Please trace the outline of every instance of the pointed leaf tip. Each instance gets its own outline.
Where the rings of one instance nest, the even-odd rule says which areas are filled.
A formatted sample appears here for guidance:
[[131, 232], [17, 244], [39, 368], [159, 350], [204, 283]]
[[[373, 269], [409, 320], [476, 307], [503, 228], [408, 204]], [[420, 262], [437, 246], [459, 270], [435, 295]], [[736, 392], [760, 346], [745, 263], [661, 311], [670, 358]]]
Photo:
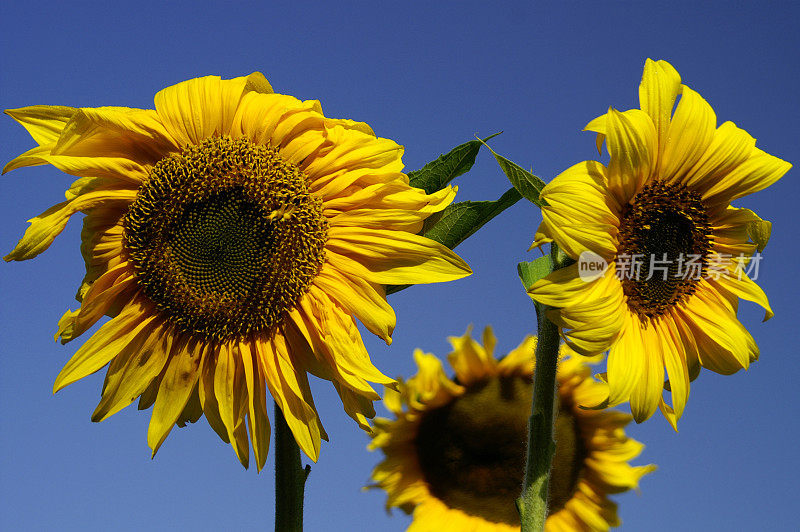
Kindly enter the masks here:
[[502, 170], [512, 184], [524, 198], [541, 207], [547, 204], [540, 198], [540, 194], [545, 185], [544, 181], [537, 176], [497, 153], [483, 141], [480, 141], [491, 151]]
[[420, 169], [408, 173], [410, 185], [414, 187], [424, 189], [427, 195], [442, 189], [452, 180], [470, 170], [483, 143], [503, 132], [498, 132], [483, 140], [479, 139], [467, 142], [455, 147], [449, 152], [426, 164]]

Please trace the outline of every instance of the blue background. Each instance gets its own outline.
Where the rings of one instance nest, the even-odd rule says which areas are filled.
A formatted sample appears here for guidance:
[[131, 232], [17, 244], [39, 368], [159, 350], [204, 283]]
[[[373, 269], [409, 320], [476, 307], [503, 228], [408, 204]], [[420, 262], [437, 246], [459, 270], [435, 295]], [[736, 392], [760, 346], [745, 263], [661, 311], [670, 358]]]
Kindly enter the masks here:
[[[130, 2], [125, 10], [104, 3], [8, 2], [2, 8], [1, 105], [6, 109], [36, 104], [150, 107], [156, 90], [206, 73], [232, 77], [261, 69], [278, 92], [321, 100], [327, 115], [368, 121], [377, 133], [405, 145], [405, 165], [412, 170], [462, 142], [504, 130], [492, 143], [496, 150], [548, 180], [573, 163], [596, 157], [593, 135], [580, 130], [610, 105], [623, 110], [637, 106], [637, 89], [645, 57], [670, 60], [688, 84], [708, 99], [721, 121], [732, 120], [756, 137], [760, 148], [796, 164], [800, 161], [798, 3], [670, 2], [655, 8], [648, 2], [488, 3], [484, 2], [274, 3]], [[149, 414], [129, 408], [98, 425], [88, 420], [101, 392], [102, 372], [51, 395], [52, 381], [81, 341], [63, 347], [51, 341], [59, 316], [69, 307], [84, 270], [78, 247], [80, 221], [75, 219], [46, 254], [28, 263], [0, 264], [2, 352], [0, 359], [0, 528], [11, 530], [272, 529], [273, 501], [272, 456], [262, 474], [244, 470], [204, 421], [173, 432], [152, 462], [145, 442]], [[628, 433], [648, 446], [637, 464], [658, 463], [659, 471], [643, 479], [640, 492], [617, 496], [625, 530], [783, 530], [796, 526], [799, 356], [797, 346], [797, 169], [772, 187], [739, 202], [774, 222], [773, 236], [762, 262], [759, 283], [769, 295], [777, 317], [763, 325], [756, 305], [743, 303], [739, 314], [761, 347], [761, 361], [729, 378], [704, 371], [694, 385], [677, 435], [658, 414]], [[526, 252], [540, 217], [535, 208], [520, 202], [457, 249], [476, 273], [462, 282], [410, 289], [389, 298], [399, 317], [392, 347], [365, 336], [375, 364], [392, 377], [415, 372], [410, 352], [417, 346], [443, 356], [450, 350], [445, 337], [462, 334], [468, 324], [495, 326], [500, 354], [514, 347], [534, 327], [534, 311], [516, 276], [515, 263], [535, 256]], [[368, 439], [344, 413], [330, 384], [313, 382], [316, 401], [331, 439], [311, 473], [306, 498], [306, 530], [403, 530], [409, 521], [401, 512], [386, 516], [382, 491], [360, 492], [381, 455], [364, 450]], [[25, 221], [60, 200], [71, 178], [48, 166], [16, 171], [1, 180], [0, 248], [6, 254], [25, 230]], [[471, 173], [459, 179], [461, 200], [498, 198], [509, 185], [485, 150]], [[4, 163], [34, 144], [25, 131], [6, 116], [0, 122], [0, 159]]]

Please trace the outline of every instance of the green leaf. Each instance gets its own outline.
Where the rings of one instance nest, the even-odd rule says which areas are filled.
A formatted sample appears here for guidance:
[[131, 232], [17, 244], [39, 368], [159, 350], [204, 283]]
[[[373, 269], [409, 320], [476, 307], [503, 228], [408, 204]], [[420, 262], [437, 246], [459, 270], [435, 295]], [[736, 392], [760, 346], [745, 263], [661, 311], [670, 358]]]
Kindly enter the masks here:
[[[545, 277], [553, 271], [553, 263], [551, 255], [546, 255], [530, 261], [518, 263], [517, 268], [519, 276], [526, 291], [537, 281]], [[535, 300], [533, 302], [536, 309], [537, 321], [540, 326], [545, 318], [546, 307]]]
[[512, 184], [520, 193], [524, 198], [541, 207], [547, 204], [539, 198], [540, 194], [545, 185], [544, 181], [530, 172], [525, 170], [515, 163], [498, 154], [487, 145], [485, 146], [491, 151], [501, 168]]
[[552, 272], [552, 259], [548, 254], [532, 261], [519, 263], [517, 267], [519, 276], [526, 291], [537, 281], [543, 278]]
[[[450, 205], [442, 211], [426, 219], [421, 234], [444, 245], [452, 250], [497, 215], [521, 199], [520, 193], [516, 189], [512, 188], [507, 191], [496, 201], [466, 201]], [[391, 285], [386, 287], [387, 294], [394, 293], [408, 287], [410, 285]]]
[[477, 202], [467, 201], [449, 205], [433, 223], [426, 223], [422, 235], [439, 242], [452, 249], [474, 233], [494, 217], [521, 199], [519, 192], [513, 188], [504, 193], [497, 201], [483, 201]]
[[467, 172], [473, 165], [481, 146], [490, 139], [501, 133], [497, 133], [482, 140], [469, 141], [454, 148], [448, 153], [441, 156], [435, 160], [428, 163], [422, 168], [408, 173], [411, 186], [424, 189], [427, 195], [440, 190], [455, 178]]

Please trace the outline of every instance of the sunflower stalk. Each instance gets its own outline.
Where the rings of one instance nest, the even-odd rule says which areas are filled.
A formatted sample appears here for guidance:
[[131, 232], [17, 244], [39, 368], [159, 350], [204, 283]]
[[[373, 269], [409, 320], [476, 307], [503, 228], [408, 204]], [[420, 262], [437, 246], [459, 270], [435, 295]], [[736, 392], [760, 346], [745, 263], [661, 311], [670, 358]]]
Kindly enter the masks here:
[[[538, 340], [535, 351], [535, 365], [531, 411], [528, 423], [528, 439], [525, 474], [522, 494], [517, 503], [521, 518], [521, 532], [543, 532], [548, 511], [549, 481], [553, 458], [555, 453], [554, 428], [556, 413], [557, 382], [556, 378], [558, 361], [559, 343], [558, 327], [547, 318], [546, 313], [548, 307], [535, 303], [538, 328]], [[553, 270], [563, 267], [569, 259], [558, 247], [552, 244], [550, 260]]]
[[300, 450], [290, 429], [278, 405], [276, 403], [274, 408], [275, 416], [276, 443], [275, 456], [275, 491], [276, 495], [275, 518], [275, 532], [301, 532], [303, 528], [303, 507], [305, 483], [311, 468], [307, 465], [304, 470], [301, 464]]

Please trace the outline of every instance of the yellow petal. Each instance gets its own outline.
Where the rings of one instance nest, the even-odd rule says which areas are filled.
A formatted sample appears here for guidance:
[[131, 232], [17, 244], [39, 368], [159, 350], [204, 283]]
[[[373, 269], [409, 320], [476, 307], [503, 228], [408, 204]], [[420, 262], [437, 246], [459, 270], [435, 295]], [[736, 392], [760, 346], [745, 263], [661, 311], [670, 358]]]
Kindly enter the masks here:
[[244, 94], [251, 91], [262, 92], [271, 92], [271, 87], [261, 73], [255, 73], [250, 76], [224, 80], [217, 76], [209, 76], [188, 80], [166, 88], [158, 92], [154, 98], [156, 111], [169, 132], [181, 145], [198, 144], [203, 140], [214, 135], [225, 135], [231, 132], [238, 106]]
[[68, 309], [59, 320], [57, 332], [54, 336], [54, 340], [57, 341], [62, 337], [63, 344], [74, 338], [74, 328], [75, 320], [80, 313], [80, 307], [79, 309], [72, 311]]
[[31, 135], [34, 140], [40, 145], [48, 144], [56, 141], [60, 135], [65, 126], [77, 109], [71, 107], [39, 105], [7, 110], [5, 112], [24, 127]]
[[570, 347], [583, 355], [589, 356], [606, 351], [617, 338], [625, 322], [625, 315], [627, 310], [622, 289], [612, 270], [608, 272], [598, 281], [596, 289], [596, 296], [582, 303], [569, 306], [559, 310], [557, 320], [554, 322], [562, 328], [565, 339]]
[[256, 355], [248, 343], [240, 343], [239, 347], [246, 380], [248, 395], [248, 407], [250, 438], [252, 443], [258, 471], [264, 467], [268, 454], [271, 430], [267, 410], [265, 382], [265, 377]]
[[14, 250], [5, 257], [5, 261], [31, 259], [47, 249], [59, 233], [63, 230], [71, 216], [77, 212], [110, 203], [118, 203], [127, 204], [133, 201], [136, 195], [136, 190], [100, 190], [87, 193], [72, 200], [60, 203], [50, 208], [40, 215], [30, 220], [30, 225]]
[[294, 309], [288, 313], [289, 317], [289, 323], [284, 332], [291, 341], [293, 353], [302, 358], [302, 363], [305, 370], [320, 378], [332, 381], [339, 380], [345, 382], [347, 386], [377, 400], [379, 397], [366, 380], [347, 371], [340, 367], [334, 352], [326, 342], [325, 337], [321, 330], [319, 303], [312, 297], [307, 296], [302, 298], [298, 309]]
[[225, 443], [230, 443], [227, 429], [221, 418], [219, 407], [214, 390], [214, 380], [216, 371], [215, 364], [212, 362], [217, 358], [221, 347], [221, 343], [217, 343], [206, 355], [206, 362], [202, 366], [198, 384], [199, 397], [206, 419], [210, 426]]
[[80, 108], [70, 119], [52, 150], [51, 155], [57, 155], [79, 157], [117, 157], [130, 159], [142, 163], [152, 164], [177, 149], [176, 143], [165, 128], [155, 111], [123, 107]]
[[453, 350], [447, 357], [454, 370], [459, 382], [467, 385], [497, 373], [497, 361], [485, 351], [483, 347], [471, 337], [471, 326], [463, 337], [448, 337], [448, 341], [452, 344]]
[[[630, 398], [631, 411], [636, 422], [639, 423], [651, 417], [657, 408], [662, 394], [664, 379], [664, 369], [665, 365], [662, 339], [659, 337], [663, 330], [652, 323], [640, 329], [642, 343], [639, 347], [639, 352], [632, 355], [643, 360], [642, 370], [631, 393]], [[609, 357], [609, 378], [611, 379], [611, 366]]]
[[340, 197], [327, 199], [324, 204], [324, 213], [329, 219], [331, 225], [360, 227], [381, 229], [406, 230], [415, 227], [435, 212], [441, 211], [455, 199], [456, 190], [449, 186], [430, 195], [425, 194], [423, 190], [410, 187], [401, 178], [391, 182], [371, 185], [359, 190], [351, 189]]
[[542, 209], [543, 222], [549, 230], [548, 236], [556, 240], [559, 244], [571, 257], [576, 258], [585, 250], [591, 251], [610, 261], [616, 254], [616, 238], [619, 222], [617, 215], [619, 208], [615, 200], [607, 191], [605, 172], [603, 165], [594, 161], [585, 161], [566, 170], [544, 188], [541, 196], [549, 205]]
[[672, 112], [676, 98], [681, 89], [681, 79], [677, 71], [667, 62], [662, 60], [654, 61], [648, 58], [645, 63], [642, 79], [639, 88], [640, 107], [652, 120], [658, 140], [659, 153], [663, 153], [663, 148], [668, 138], [668, 133]]
[[348, 227], [331, 227], [328, 234], [329, 238], [326, 247], [330, 264], [343, 271], [350, 271], [374, 283], [387, 284], [411, 284], [441, 282], [459, 279], [473, 273], [468, 265], [452, 251], [435, 241], [408, 232]]
[[244, 370], [239, 369], [241, 363], [234, 354], [233, 346], [227, 342], [222, 342], [216, 356], [213, 388], [221, 419], [227, 430], [228, 438], [232, 443], [235, 439], [234, 432], [238, 423], [238, 409], [234, 399], [236, 395], [237, 374]]
[[[672, 410], [676, 422], [682, 416], [689, 394], [690, 384], [685, 344], [672, 316], [664, 316], [661, 321], [658, 337], [660, 341], [663, 358], [669, 381], [672, 400]], [[673, 423], [673, 429], [678, 429]]]
[[270, 342], [256, 342], [255, 347], [270, 392], [283, 413], [284, 417], [298, 444], [310, 459], [314, 461], [318, 460], [321, 441], [321, 426], [317, 412], [312, 406], [311, 395], [305, 372], [296, 368], [292, 360], [283, 335], [277, 333]]
[[[752, 211], [748, 209], [728, 207], [716, 216], [711, 225], [711, 229], [714, 236], [713, 251], [723, 256], [727, 254], [738, 261], [740, 252], [745, 257], [749, 257], [757, 250], [757, 245], [762, 250], [768, 240], [771, 229], [771, 223], [763, 220]], [[749, 242], [752, 238], [754, 243]]]
[[372, 401], [360, 394], [353, 391], [343, 384], [338, 381], [333, 381], [333, 384], [342, 402], [343, 407], [348, 416], [355, 420], [361, 429], [370, 432], [371, 428], [369, 422], [375, 415], [374, 405]]
[[671, 326], [674, 326], [674, 338], [678, 338], [682, 343], [677, 345], [685, 357], [689, 380], [691, 382], [695, 380], [699, 375], [701, 367], [699, 359], [697, 344], [692, 329], [685, 321], [685, 317], [680, 313], [675, 306], [670, 311], [670, 316], [672, 320]]
[[557, 198], [563, 195], [563, 201], [570, 199], [574, 196], [581, 196], [593, 203], [590, 207], [594, 212], [588, 213], [577, 212], [578, 220], [608, 223], [616, 223], [618, 217], [616, 213], [621, 209], [613, 197], [608, 194], [607, 173], [605, 166], [596, 161], [583, 161], [565, 170], [544, 187], [541, 193], [544, 199]]
[[[78, 157], [59, 155], [52, 155], [48, 152], [35, 154], [27, 152], [9, 163], [3, 171], [7, 171], [23, 166], [30, 166], [44, 164], [49, 164], [70, 175], [81, 176], [102, 177], [118, 181], [120, 185], [128, 183], [131, 188], [136, 188], [147, 178], [149, 173], [148, 169], [137, 162], [123, 157]], [[24, 156], [24, 165], [21, 160]]]
[[520, 344], [499, 361], [498, 366], [498, 370], [501, 375], [508, 376], [516, 375], [525, 376], [531, 376], [533, 373], [535, 357], [535, 350], [537, 343], [537, 337], [529, 335], [527, 335]]
[[[248, 394], [241, 353], [237, 346], [227, 342], [220, 342], [204, 356], [204, 366], [201, 371], [198, 395], [209, 423], [223, 440], [230, 443], [240, 462], [246, 469], [249, 465], [249, 443], [246, 425]], [[215, 360], [210, 360], [212, 352]]]
[[626, 203], [638, 192], [653, 173], [656, 156], [656, 136], [653, 122], [644, 111], [632, 110], [623, 113], [610, 108], [607, 117], [607, 143], [610, 156], [610, 160], [607, 170], [608, 185], [620, 206]]
[[668, 134], [659, 162], [658, 178], [667, 181], [680, 180], [700, 159], [712, 143], [716, 128], [716, 116], [710, 105], [697, 93], [684, 85], [681, 99], [669, 127]]
[[754, 213], [753, 214], [754, 220], [747, 223], [747, 232], [749, 237], [756, 246], [757, 252], [763, 252], [771, 237], [772, 223], [768, 220], [763, 220]]
[[127, 346], [125, 346], [115, 360], [125, 360], [124, 364], [112, 371], [110, 366], [107, 376], [107, 385], [104, 390], [102, 398], [92, 416], [92, 421], [98, 422], [102, 421], [130, 404], [145, 391], [150, 384], [161, 372], [167, 360], [171, 347], [174, 331], [161, 325], [143, 329]]
[[528, 293], [532, 299], [542, 304], [558, 308], [567, 308], [575, 306], [589, 300], [599, 290], [604, 290], [605, 286], [600, 280], [614, 272], [612, 267], [604, 275], [588, 282], [579, 277], [579, 264], [576, 263], [555, 271], [535, 283], [528, 289]]
[[494, 351], [497, 343], [497, 339], [495, 335], [491, 326], [486, 326], [482, 333], [482, 342], [484, 349], [489, 357], [492, 357], [494, 360]]
[[607, 363], [608, 367], [607, 375], [609, 390], [609, 405], [613, 406], [629, 399], [642, 378], [646, 370], [646, 358], [649, 354], [645, 352], [643, 328], [639, 318], [628, 312], [625, 317], [625, 323], [621, 330], [620, 336], [610, 350]]
[[731, 267], [725, 274], [721, 275], [719, 279], [708, 281], [720, 285], [725, 289], [742, 299], [753, 302], [761, 306], [765, 311], [764, 321], [771, 319], [774, 315], [765, 292], [751, 279], [743, 272], [739, 269]]
[[[301, 112], [308, 116], [314, 115], [311, 109], [298, 99], [291, 96], [278, 94], [265, 94], [254, 92], [248, 92], [242, 97], [233, 119], [231, 127], [231, 135], [236, 138], [243, 136], [255, 144], [280, 146], [283, 137], [273, 138], [276, 127], [283, 120], [289, 120], [294, 113]], [[317, 125], [320, 132], [320, 140], [324, 140], [321, 132], [323, 128], [323, 119], [320, 115], [317, 119]]]
[[709, 205], [726, 207], [732, 200], [761, 190], [771, 185], [783, 176], [793, 165], [758, 149], [753, 147], [752, 157], [729, 172], [725, 178], [719, 181], [701, 196]]
[[106, 323], [86, 341], [64, 367], [56, 378], [54, 385], [54, 393], [72, 383], [99, 370], [118, 354], [130, 341], [137, 334], [155, 318], [143, 302], [139, 301], [129, 305], [115, 318]]
[[199, 397], [198, 385], [195, 385], [184, 408], [176, 421], [176, 425], [182, 428], [186, 426], [189, 423], [195, 423], [203, 416], [202, 404]]
[[265, 77], [262, 72], [255, 71], [249, 75], [241, 78], [234, 78], [234, 80], [243, 79], [245, 80], [244, 93], [254, 92], [259, 93], [269, 94], [273, 93], [273, 88]]
[[598, 156], [602, 154], [602, 146], [606, 137], [606, 130], [607, 115], [605, 114], [592, 120], [584, 127], [584, 131], [591, 131], [597, 133], [596, 140], [596, 148], [598, 152]]
[[325, 126], [328, 128], [332, 128], [338, 125], [346, 129], [351, 129], [356, 130], [367, 135], [375, 137], [375, 133], [369, 125], [363, 122], [360, 122], [349, 119], [334, 119], [325, 117]]
[[554, 231], [546, 221], [542, 221], [538, 227], [535, 233], [533, 242], [529, 248], [528, 251], [538, 248], [540, 248], [544, 245], [553, 241], [553, 239], [550, 235], [554, 233]]
[[[440, 360], [432, 354], [425, 353], [419, 349], [415, 349], [413, 355], [415, 361], [419, 369], [417, 373], [407, 381], [403, 394], [409, 406], [420, 411], [439, 407], [452, 402], [453, 397], [459, 396], [465, 392], [465, 388], [461, 385], [456, 383], [447, 376]], [[466, 374], [464, 366], [470, 362], [464, 361], [459, 367], [458, 371]], [[471, 382], [478, 375], [472, 375], [469, 381]]]
[[[609, 391], [607, 383], [588, 380], [582, 386], [578, 386], [575, 390], [575, 396], [574, 400], [579, 409], [594, 409], [604, 404], [603, 409], [609, 402]], [[633, 418], [627, 416], [627, 422]]]
[[391, 335], [396, 322], [396, 316], [391, 306], [386, 302], [385, 291], [383, 287], [343, 271], [338, 270], [325, 263], [313, 282], [325, 292], [350, 314], [354, 315], [366, 326], [369, 331], [383, 339], [387, 345], [391, 345]]
[[68, 334], [66, 330], [67, 323], [59, 323], [59, 329], [64, 329], [59, 332], [56, 338], [61, 337], [61, 342], [66, 343], [80, 335], [93, 325], [113, 306], [120, 306], [127, 303], [126, 297], [120, 295], [127, 290], [133, 288], [136, 284], [130, 265], [127, 261], [109, 270], [94, 282], [84, 296], [81, 307], [76, 315], [72, 318]]
[[680, 182], [702, 194], [710, 188], [722, 181], [727, 180], [727, 174], [750, 158], [755, 147], [755, 139], [745, 131], [739, 128], [733, 123], [728, 121], [722, 124], [716, 131], [710, 144], [697, 162], [681, 176], [675, 176]]
[[402, 159], [403, 147], [389, 139], [378, 138], [352, 129], [347, 129], [341, 126], [336, 126], [327, 131], [327, 136], [332, 148], [327, 152], [309, 162], [304, 168], [305, 173], [312, 179], [312, 190], [318, 187], [317, 180], [327, 181], [326, 176], [330, 176], [342, 170], [377, 169], [387, 172], [399, 172], [403, 169]]
[[231, 441], [231, 444], [240, 462], [246, 470], [249, 466], [249, 441], [246, 424], [244, 418], [240, 418], [234, 431], [234, 437]]
[[[282, 139], [282, 143], [279, 144], [281, 157], [286, 161], [301, 166], [307, 161], [313, 160], [321, 153], [325, 152], [329, 147], [324, 131], [319, 126], [319, 117], [314, 116], [305, 120], [299, 127]], [[281, 131], [276, 128], [276, 132]]]
[[43, 146], [38, 146], [20, 154], [20, 155], [10, 161], [3, 167], [2, 174], [6, 173], [19, 168], [47, 164], [43, 157], [49, 155], [55, 143], [51, 143]]
[[303, 362], [317, 367], [308, 367], [313, 373], [329, 380], [339, 380], [353, 390], [370, 399], [376, 400], [380, 398], [367, 381], [383, 384], [394, 384], [394, 380], [382, 374], [371, 362], [353, 318], [347, 315], [331, 302], [327, 295], [312, 285], [308, 295], [301, 299], [299, 308], [288, 313], [293, 326], [310, 347], [311, 359]]
[[678, 308], [683, 320], [690, 328], [697, 344], [699, 361], [702, 366], [721, 374], [731, 374], [748, 367], [750, 361], [758, 357], [758, 350], [751, 336], [736, 318], [728, 303], [722, 301], [714, 289], [706, 285], [698, 287], [694, 296]]
[[318, 341], [323, 340], [333, 361], [340, 369], [369, 381], [381, 384], [393, 384], [394, 380], [384, 375], [372, 364], [357, 327], [352, 317], [331, 301], [327, 296], [312, 285], [309, 291], [310, 299], [315, 300], [319, 326], [314, 329], [314, 333], [321, 336]]
[[158, 387], [160, 383], [160, 378], [155, 378], [150, 384], [144, 391], [141, 395], [137, 407], [138, 410], [145, 410], [151, 407], [154, 403], [157, 397]]
[[[307, 164], [330, 150], [330, 144], [324, 126], [324, 120], [318, 100], [302, 101], [296, 107], [287, 110], [274, 125], [270, 139], [270, 144], [280, 148], [282, 154], [292, 155], [289, 160], [304, 169]], [[304, 158], [303, 154], [315, 153], [315, 157]]]
[[188, 340], [186, 335], [174, 340], [171, 348], [170, 359], [163, 377], [160, 383], [156, 400], [148, 429], [147, 440], [154, 456], [174, 425], [179, 416], [184, 409], [198, 380], [204, 357], [208, 350], [203, 341]]

